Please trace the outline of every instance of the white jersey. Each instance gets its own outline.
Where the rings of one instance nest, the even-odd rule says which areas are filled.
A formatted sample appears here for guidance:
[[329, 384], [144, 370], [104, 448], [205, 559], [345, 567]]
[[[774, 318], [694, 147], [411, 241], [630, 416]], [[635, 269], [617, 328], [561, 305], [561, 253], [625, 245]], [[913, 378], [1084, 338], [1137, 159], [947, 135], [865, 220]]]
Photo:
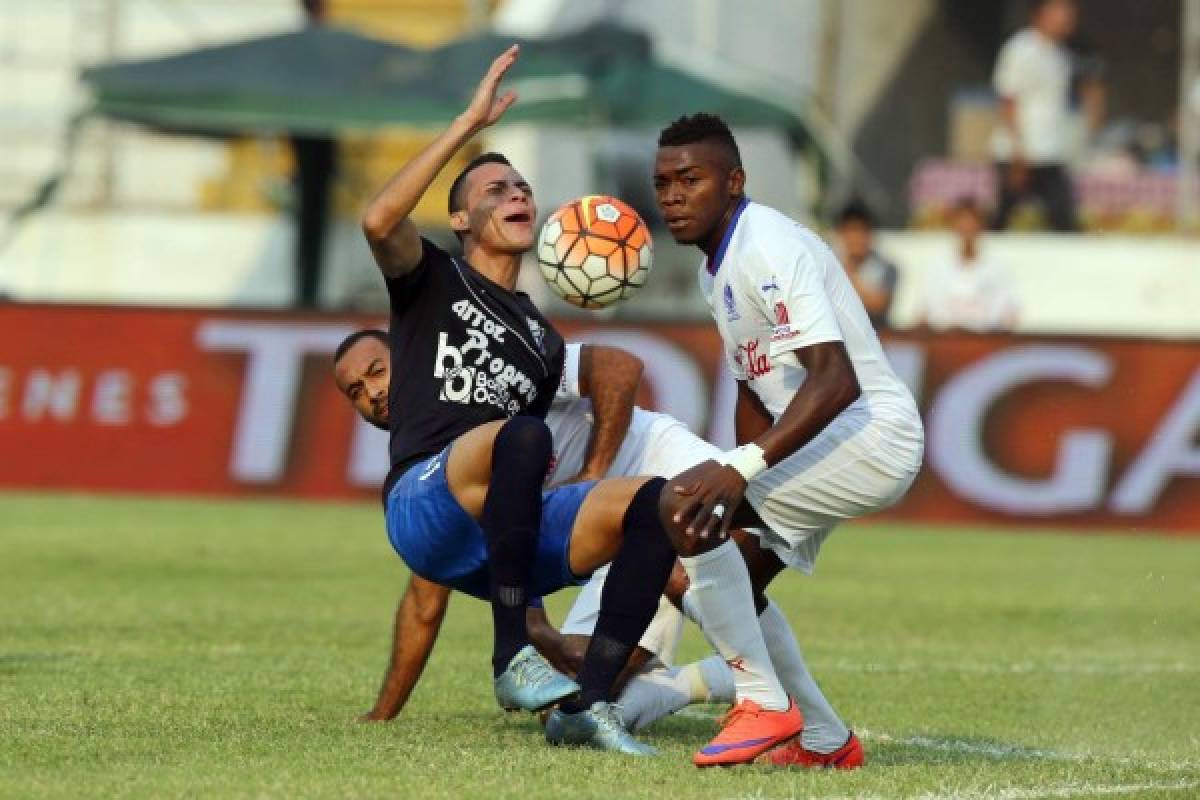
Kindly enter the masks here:
[[[1032, 28], [1027, 28], [1012, 36], [1000, 51], [993, 77], [993, 86], [998, 96], [1014, 100], [1017, 106], [1016, 115], [1021, 148], [1026, 159], [1033, 165], [1062, 163], [1067, 157], [1067, 132], [1069, 128], [1069, 92], [1071, 69], [1069, 54], [1063, 46]], [[992, 134], [991, 145], [993, 158], [1008, 162], [1013, 156], [1016, 146], [1006, 125], [997, 124]]]
[[724, 238], [713, 259], [700, 267], [700, 283], [721, 336], [728, 365], [737, 380], [745, 381], [777, 420], [804, 382], [807, 373], [792, 351], [824, 342], [843, 341], [863, 393], [858, 403], [867, 403], [876, 414], [916, 416], [916, 406], [907, 388], [894, 373], [858, 296], [837, 257], [815, 233], [768, 206], [743, 200], [734, 214]]
[[795, 350], [825, 342], [844, 342], [863, 394], [806, 444], [754, 478], [748, 484], [745, 497], [768, 527], [757, 532], [763, 545], [776, 553], [785, 564], [808, 571], [822, 541], [839, 522], [885, 509], [904, 495], [919, 470], [923, 452], [923, 430], [913, 397], [892, 370], [860, 300], [838, 259], [817, 235], [773, 209], [742, 200], [712, 261], [701, 268], [701, 284], [721, 335], [728, 365], [738, 381], [746, 381], [776, 421], [806, 380], [806, 371], [795, 355]]
[[[606, 475], [610, 477], [652, 475], [671, 477], [694, 465], [719, 454], [718, 449], [693, 435], [683, 453], [678, 446], [664, 448], [663, 443], [678, 428], [686, 429], [681, 422], [670, 416], [635, 407], [628, 431]], [[553, 485], [572, 478], [582, 469], [594, 421], [591, 402], [579, 394], [578, 373], [581, 344], [567, 344], [562, 383], [546, 419], [553, 438], [554, 459], [547, 483]]]
[[979, 332], [1011, 330], [1016, 323], [1019, 307], [1009, 274], [995, 262], [977, 258], [974, 262], [965, 262], [960, 256], [946, 261], [931, 275], [926, 287], [923, 312], [930, 329], [940, 331], [956, 328]]

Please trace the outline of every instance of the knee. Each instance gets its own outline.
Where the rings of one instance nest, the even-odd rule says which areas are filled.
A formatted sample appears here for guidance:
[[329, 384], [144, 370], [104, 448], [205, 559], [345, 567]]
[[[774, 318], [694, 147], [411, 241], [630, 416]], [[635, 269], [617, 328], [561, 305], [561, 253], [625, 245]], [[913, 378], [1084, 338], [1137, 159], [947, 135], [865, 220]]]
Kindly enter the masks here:
[[523, 462], [542, 464], [548, 464], [553, 454], [553, 444], [551, 432], [543, 420], [532, 416], [516, 416], [507, 421], [502, 427], [496, 437], [494, 451], [504, 452], [505, 456], [518, 458]]
[[670, 531], [675, 530], [678, 526], [674, 519], [676, 513], [683, 508], [682, 498], [675, 490], [680, 484], [676, 478], [665, 482], [659, 497], [659, 515], [663, 525]]

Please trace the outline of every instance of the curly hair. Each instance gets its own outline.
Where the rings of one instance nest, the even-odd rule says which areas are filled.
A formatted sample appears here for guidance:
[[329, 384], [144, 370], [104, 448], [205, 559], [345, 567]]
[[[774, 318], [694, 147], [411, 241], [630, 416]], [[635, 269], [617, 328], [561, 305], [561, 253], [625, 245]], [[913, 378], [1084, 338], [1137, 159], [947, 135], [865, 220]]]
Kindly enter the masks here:
[[677, 119], [661, 131], [658, 140], [658, 147], [677, 146], [706, 141], [713, 141], [719, 144], [727, 153], [730, 159], [731, 166], [738, 167], [742, 166], [740, 154], [736, 141], [727, 124], [719, 116], [703, 112], [699, 112], [692, 115], [686, 115]]

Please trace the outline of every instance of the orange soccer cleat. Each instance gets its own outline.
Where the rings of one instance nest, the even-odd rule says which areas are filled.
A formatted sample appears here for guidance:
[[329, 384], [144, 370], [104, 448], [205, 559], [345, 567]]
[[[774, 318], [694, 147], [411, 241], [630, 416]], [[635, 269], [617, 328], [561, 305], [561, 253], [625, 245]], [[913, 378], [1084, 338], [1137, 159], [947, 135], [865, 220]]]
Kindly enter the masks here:
[[803, 748], [799, 735], [755, 759], [756, 763], [784, 767], [826, 768], [850, 770], [863, 766], [866, 760], [864, 750], [858, 737], [851, 732], [847, 741], [840, 749], [828, 754], [822, 754]]
[[695, 754], [693, 761], [697, 767], [720, 766], [731, 766], [748, 763], [777, 745], [796, 736], [803, 729], [803, 717], [794, 701], [789, 699], [789, 707], [783, 711], [772, 711], [763, 709], [756, 703], [750, 700], [742, 700], [723, 718], [721, 732], [707, 745]]

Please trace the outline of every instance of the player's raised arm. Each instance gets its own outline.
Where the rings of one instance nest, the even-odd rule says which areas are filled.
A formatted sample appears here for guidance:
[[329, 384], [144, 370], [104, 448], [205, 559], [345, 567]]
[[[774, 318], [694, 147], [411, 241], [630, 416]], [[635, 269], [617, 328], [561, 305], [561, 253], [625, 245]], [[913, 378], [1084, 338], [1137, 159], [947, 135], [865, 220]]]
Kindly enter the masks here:
[[450, 589], [414, 575], [410, 579], [395, 615], [391, 660], [374, 707], [360, 718], [365, 721], [381, 721], [393, 719], [402, 709], [419, 679], [435, 643], [448, 605]]
[[496, 58], [482, 79], [470, 104], [448, 128], [393, 176], [366, 209], [362, 222], [364, 232], [379, 268], [387, 277], [398, 277], [415, 268], [421, 259], [422, 249], [418, 232], [409, 216], [439, 173], [463, 145], [479, 131], [495, 123], [516, 100], [516, 93], [509, 91], [497, 97], [499, 83], [518, 58], [518, 46], [514, 45]]
[[602, 479], [612, 465], [629, 429], [644, 366], [638, 357], [622, 349], [598, 345], [583, 345], [579, 353], [578, 374], [578, 394], [591, 400], [594, 419], [591, 434], [578, 480]]

